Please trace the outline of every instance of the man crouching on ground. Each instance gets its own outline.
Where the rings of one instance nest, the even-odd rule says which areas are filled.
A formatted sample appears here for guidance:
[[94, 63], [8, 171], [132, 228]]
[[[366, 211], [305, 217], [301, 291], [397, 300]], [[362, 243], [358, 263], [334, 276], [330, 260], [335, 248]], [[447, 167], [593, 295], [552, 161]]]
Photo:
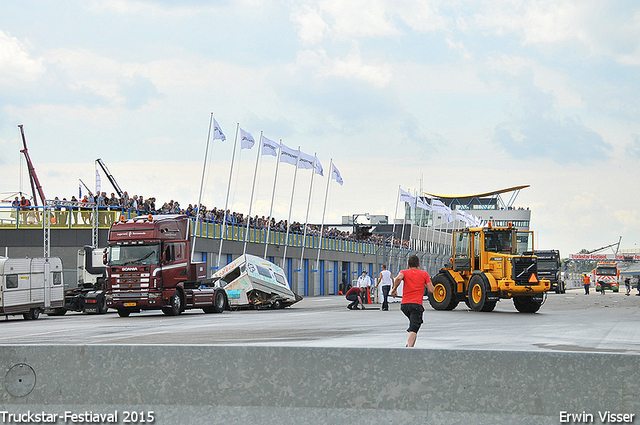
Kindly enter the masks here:
[[390, 296], [397, 297], [397, 288], [404, 280], [401, 308], [402, 312], [409, 318], [410, 323], [407, 332], [409, 332], [407, 347], [414, 347], [418, 332], [423, 322], [423, 300], [425, 285], [431, 294], [434, 290], [429, 274], [425, 271], [419, 269], [420, 264], [419, 259], [416, 255], [411, 255], [408, 260], [408, 265], [409, 269], [401, 270], [395, 279], [393, 287]]
[[359, 304], [362, 304], [362, 309], [366, 309], [365, 308], [362, 302], [361, 294], [365, 294], [365, 289], [360, 287], [354, 286], [345, 294], [347, 300], [352, 302], [346, 307], [351, 310], [357, 310]]

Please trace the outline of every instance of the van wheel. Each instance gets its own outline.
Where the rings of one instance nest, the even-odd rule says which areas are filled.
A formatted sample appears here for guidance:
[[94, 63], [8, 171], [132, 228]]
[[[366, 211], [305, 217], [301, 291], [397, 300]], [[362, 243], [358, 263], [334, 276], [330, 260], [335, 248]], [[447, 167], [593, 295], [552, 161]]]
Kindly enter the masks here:
[[28, 313], [24, 313], [22, 317], [26, 320], [36, 320], [38, 319], [40, 314], [40, 310], [36, 308], [31, 308]]

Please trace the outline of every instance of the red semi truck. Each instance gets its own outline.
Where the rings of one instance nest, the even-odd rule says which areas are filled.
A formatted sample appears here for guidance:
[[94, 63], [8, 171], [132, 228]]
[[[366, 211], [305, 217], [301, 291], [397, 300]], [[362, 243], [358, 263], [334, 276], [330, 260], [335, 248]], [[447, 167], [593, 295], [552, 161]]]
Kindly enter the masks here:
[[186, 309], [201, 309], [206, 313], [219, 313], [228, 308], [227, 295], [223, 288], [213, 285], [216, 280], [207, 278], [205, 263], [190, 261], [191, 243], [189, 239], [189, 218], [184, 215], [150, 215], [119, 222], [112, 225], [109, 232], [105, 262], [107, 270], [107, 307], [116, 309], [120, 317], [127, 317], [133, 312], [161, 309], [166, 315], [178, 315]]

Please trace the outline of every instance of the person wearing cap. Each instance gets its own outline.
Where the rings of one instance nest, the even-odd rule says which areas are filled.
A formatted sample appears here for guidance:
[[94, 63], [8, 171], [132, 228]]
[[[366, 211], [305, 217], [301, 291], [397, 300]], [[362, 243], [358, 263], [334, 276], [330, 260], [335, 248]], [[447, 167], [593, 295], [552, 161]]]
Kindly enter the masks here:
[[368, 275], [366, 270], [363, 270], [361, 275], [358, 279], [357, 284], [361, 291], [361, 296], [363, 300], [363, 303], [365, 303], [367, 299], [367, 295], [369, 288], [372, 284], [371, 278]]

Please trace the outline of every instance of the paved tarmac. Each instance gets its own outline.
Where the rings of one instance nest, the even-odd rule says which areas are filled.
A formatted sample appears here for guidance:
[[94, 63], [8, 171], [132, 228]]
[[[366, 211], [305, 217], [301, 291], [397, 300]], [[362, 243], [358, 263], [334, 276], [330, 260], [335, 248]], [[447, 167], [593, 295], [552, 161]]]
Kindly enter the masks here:
[[[21, 316], [11, 316], [6, 320], [0, 320], [0, 345], [59, 344], [159, 344], [281, 346], [316, 347], [400, 348], [405, 346], [408, 321], [399, 310], [399, 303], [392, 303], [389, 311], [381, 311], [378, 304], [367, 305], [367, 310], [351, 311], [346, 309], [347, 301], [341, 296], [307, 297], [285, 310], [254, 310], [226, 311], [220, 314], [205, 314], [200, 310], [188, 311], [177, 317], [168, 317], [157, 311], [137, 313], [123, 319], [111, 310], [107, 315], [91, 315], [71, 313], [61, 317], [40, 316], [37, 321], [24, 321]], [[640, 296], [613, 293], [584, 295], [583, 290], [570, 290], [565, 294], [549, 294], [545, 303], [537, 314], [525, 314], [517, 312], [511, 300], [501, 300], [492, 313], [472, 312], [462, 303], [453, 311], [435, 311], [425, 302], [424, 322], [415, 348], [434, 349], [572, 352], [640, 354]]]

